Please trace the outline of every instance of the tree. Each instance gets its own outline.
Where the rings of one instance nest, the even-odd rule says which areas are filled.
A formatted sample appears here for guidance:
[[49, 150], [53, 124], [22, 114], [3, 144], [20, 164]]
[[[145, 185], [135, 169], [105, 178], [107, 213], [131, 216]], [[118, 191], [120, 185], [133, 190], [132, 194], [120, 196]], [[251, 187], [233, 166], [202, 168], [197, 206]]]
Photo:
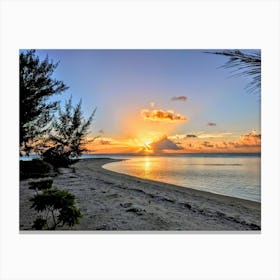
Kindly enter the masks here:
[[243, 76], [250, 76], [253, 80], [247, 85], [246, 89], [250, 92], [254, 93], [259, 91], [261, 87], [261, 54], [259, 51], [251, 52], [250, 53], [238, 50], [227, 50], [219, 52], [207, 52], [214, 54], [227, 56], [229, 59], [222, 67], [226, 69], [233, 68], [232, 72], [234, 77]]
[[35, 50], [28, 50], [28, 51], [20, 53], [19, 65], [20, 87], [20, 152], [24, 152], [28, 155], [32, 149], [33, 143], [40, 138], [47, 132], [49, 131], [53, 112], [58, 108], [58, 102], [48, 102], [48, 98], [56, 94], [60, 94], [68, 88], [62, 81], [59, 81], [52, 77], [54, 71], [57, 67], [59, 63], [54, 63], [46, 57], [43, 61], [40, 61], [39, 57], [35, 55]]
[[93, 119], [96, 109], [92, 113], [90, 117], [86, 120], [82, 115], [81, 106], [81, 101], [74, 107], [72, 107], [72, 99], [70, 98], [65, 104], [64, 111], [59, 107], [58, 115], [53, 122], [51, 131], [50, 132], [48, 140], [49, 140], [49, 148], [42, 155], [43, 159], [48, 162], [57, 167], [60, 166], [67, 166], [75, 161], [83, 152], [87, 150], [84, 145], [88, 143], [86, 139], [89, 127]]

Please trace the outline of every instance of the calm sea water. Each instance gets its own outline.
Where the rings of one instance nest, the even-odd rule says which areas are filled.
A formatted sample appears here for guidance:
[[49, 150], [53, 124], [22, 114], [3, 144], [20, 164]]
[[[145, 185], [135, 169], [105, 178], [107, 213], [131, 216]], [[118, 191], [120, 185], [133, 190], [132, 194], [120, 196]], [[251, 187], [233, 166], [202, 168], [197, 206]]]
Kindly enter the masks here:
[[[103, 166], [105, 169], [138, 177], [148, 179], [174, 184], [183, 187], [191, 188], [214, 193], [256, 201], [261, 201], [261, 181], [260, 177], [261, 171], [261, 160], [260, 155], [250, 154], [194, 154], [166, 156], [138, 156], [98, 154], [100, 155], [90, 154], [85, 154], [80, 158], [106, 158], [125, 159], [127, 160], [106, 164]], [[36, 156], [21, 157], [22, 160], [30, 160]]]
[[211, 155], [207, 155], [166, 156], [147, 156], [127, 157], [128, 159], [123, 161], [106, 164], [103, 167], [110, 170], [142, 178], [165, 182], [189, 188], [235, 197], [256, 201], [261, 201], [260, 159], [260, 155]]

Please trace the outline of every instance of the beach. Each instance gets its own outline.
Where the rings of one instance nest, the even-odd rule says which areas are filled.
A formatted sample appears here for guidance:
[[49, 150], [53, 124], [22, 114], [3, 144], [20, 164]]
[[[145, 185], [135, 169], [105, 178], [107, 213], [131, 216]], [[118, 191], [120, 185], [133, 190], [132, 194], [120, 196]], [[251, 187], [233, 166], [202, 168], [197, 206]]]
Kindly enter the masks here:
[[[104, 164], [115, 161], [115, 159], [101, 158], [99, 159], [83, 159], [68, 168], [60, 168], [58, 174], [53, 177], [53, 187], [60, 189], [67, 189], [76, 196], [76, 202], [83, 215], [79, 224], [74, 226], [71, 230], [80, 231], [165, 231], [169, 232], [184, 231], [261, 231], [261, 203], [253, 201], [225, 196], [178, 186], [157, 181], [147, 180], [118, 173], [102, 168]], [[28, 179], [20, 181], [20, 230], [32, 230], [32, 224], [38, 214], [30, 208], [31, 204], [29, 200], [35, 193], [29, 189], [29, 182], [33, 179]], [[67, 227], [62, 227], [57, 230], [67, 230]]]

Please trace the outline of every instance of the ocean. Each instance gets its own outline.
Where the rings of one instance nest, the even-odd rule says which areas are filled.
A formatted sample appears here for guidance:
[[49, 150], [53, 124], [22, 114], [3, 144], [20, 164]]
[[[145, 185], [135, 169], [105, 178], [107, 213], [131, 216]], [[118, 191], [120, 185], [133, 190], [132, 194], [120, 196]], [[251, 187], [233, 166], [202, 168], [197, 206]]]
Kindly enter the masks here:
[[106, 164], [102, 167], [109, 170], [134, 176], [142, 178], [174, 184], [180, 186], [209, 192], [234, 197], [261, 202], [261, 160], [260, 155], [254, 154], [188, 154], [189, 155], [159, 156], [113, 156], [113, 158], [127, 158], [127, 160]]
[[[85, 154], [80, 158], [105, 158], [124, 159], [126, 160], [106, 164], [102, 167], [109, 170], [137, 177], [174, 184], [180, 186], [209, 192], [234, 197], [261, 202], [261, 158], [259, 154], [187, 154], [175, 155], [153, 156], [141, 156], [101, 154]], [[29, 160], [37, 156], [21, 157], [22, 160]]]

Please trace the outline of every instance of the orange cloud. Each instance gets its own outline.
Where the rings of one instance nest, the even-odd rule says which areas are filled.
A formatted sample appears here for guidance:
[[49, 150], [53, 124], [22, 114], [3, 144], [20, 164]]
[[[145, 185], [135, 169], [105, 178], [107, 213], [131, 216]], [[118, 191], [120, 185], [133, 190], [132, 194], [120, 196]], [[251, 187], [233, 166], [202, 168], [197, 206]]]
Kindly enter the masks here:
[[[183, 145], [187, 151], [192, 152], [202, 151], [207, 152], [260, 152], [261, 144], [261, 134], [259, 134], [255, 131], [242, 135], [238, 139], [233, 139], [237, 136], [233, 136], [229, 133], [220, 133], [220, 137], [215, 137], [219, 135], [212, 134], [214, 135], [209, 134], [205, 137], [187, 137], [181, 140]], [[224, 137], [221, 136], [224, 135]]]
[[239, 140], [234, 143], [233, 144], [235, 148], [258, 147], [262, 146], [261, 145], [261, 134], [257, 134], [256, 131], [253, 131], [249, 133], [241, 136], [239, 139]]
[[187, 118], [175, 113], [171, 110], [163, 111], [165, 110], [149, 110], [145, 109], [141, 111], [141, 113], [142, 117], [147, 120], [158, 121], [166, 121], [170, 122], [179, 121], [185, 121], [189, 120]]
[[[150, 131], [143, 131], [143, 135], [125, 136], [121, 138], [113, 138], [105, 137], [95, 138], [94, 141], [87, 144], [87, 148], [94, 153], [141, 153], [145, 154], [178, 153], [199, 153], [203, 152], [212, 153], [218, 152], [239, 153], [259, 153], [261, 150], [261, 136], [260, 132], [253, 131], [239, 136], [233, 133], [228, 132], [224, 133], [208, 134], [207, 137], [200, 137], [200, 132], [194, 132], [187, 134], [179, 134], [168, 137], [164, 134], [152, 130]], [[154, 123], [157, 127], [160, 124]]]
[[174, 101], [186, 101], [187, 99], [187, 97], [185, 96], [180, 96], [176, 97], [172, 97], [171, 100]]

